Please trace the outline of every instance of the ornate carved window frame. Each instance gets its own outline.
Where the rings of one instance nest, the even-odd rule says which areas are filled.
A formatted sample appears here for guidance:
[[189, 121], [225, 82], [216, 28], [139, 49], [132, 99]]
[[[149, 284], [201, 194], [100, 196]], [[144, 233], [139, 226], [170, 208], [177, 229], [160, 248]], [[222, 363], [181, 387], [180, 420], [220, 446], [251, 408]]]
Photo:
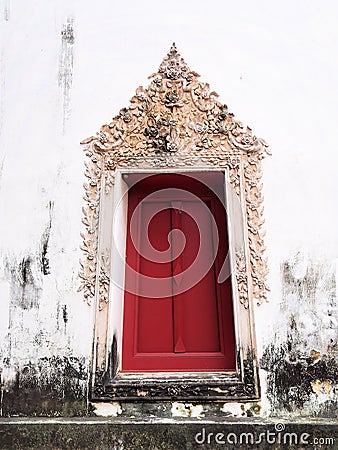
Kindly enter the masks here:
[[[254, 400], [260, 397], [253, 314], [254, 302], [260, 304], [266, 300], [268, 288], [266, 284], [267, 266], [264, 254], [262, 206], [261, 161], [267, 153], [267, 143], [253, 135], [251, 129], [236, 121], [226, 106], [217, 101], [217, 94], [210, 91], [208, 84], [199, 82], [197, 73], [190, 70], [173, 45], [147, 89], [139, 87], [128, 108], [123, 108], [111, 123], [103, 126], [97, 135], [83, 141], [86, 157], [86, 171], [84, 219], [83, 250], [85, 258], [81, 263], [80, 279], [85, 300], [95, 307], [92, 390], [92, 400], [207, 400]], [[123, 373], [120, 366], [122, 345], [123, 289], [124, 266], [117, 263], [118, 255], [124, 252], [127, 200], [124, 176], [131, 172], [142, 173], [157, 173], [161, 171], [192, 172], [223, 171], [225, 179], [230, 241], [230, 252], [237, 347], [237, 371], [232, 373]], [[116, 233], [122, 233], [119, 239], [112, 240]], [[116, 248], [115, 241], [122, 243], [122, 248]]]

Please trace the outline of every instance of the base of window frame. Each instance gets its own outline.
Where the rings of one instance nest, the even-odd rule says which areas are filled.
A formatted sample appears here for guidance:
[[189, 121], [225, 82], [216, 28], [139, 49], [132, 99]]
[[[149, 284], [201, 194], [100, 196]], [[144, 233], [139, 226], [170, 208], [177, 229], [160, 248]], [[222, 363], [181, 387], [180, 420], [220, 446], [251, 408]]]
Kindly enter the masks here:
[[[96, 295], [96, 310], [93, 352], [93, 369], [91, 377], [91, 401], [163, 401], [168, 400], [209, 401], [247, 401], [260, 399], [260, 393], [257, 356], [255, 348], [253, 314], [253, 304], [251, 282], [247, 263], [250, 252], [246, 238], [242, 236], [232, 243], [232, 255], [234, 268], [233, 279], [236, 286], [234, 303], [236, 319], [239, 324], [239, 338], [237, 338], [237, 374], [230, 374], [225, 372], [205, 373], [168, 372], [163, 375], [137, 372], [133, 377], [128, 373], [120, 370], [121, 353], [118, 349], [121, 344], [121, 339], [116, 340], [109, 328], [109, 321], [111, 305], [111, 279], [103, 301], [99, 294]], [[119, 201], [114, 194], [116, 181], [131, 173], [144, 173], [153, 174], [157, 171], [148, 166], [144, 168], [136, 167], [124, 167], [116, 170], [112, 178], [102, 178], [99, 224], [101, 231], [98, 243], [98, 252], [102, 263], [97, 265], [97, 293], [102, 285], [102, 272], [109, 275], [110, 263], [105, 268], [103, 255], [111, 248], [111, 236], [113, 231], [111, 205]], [[233, 178], [238, 181], [239, 194], [244, 188], [245, 182], [240, 162], [232, 168], [230, 176], [227, 160], [223, 167], [201, 166], [197, 164], [192, 167], [181, 167], [164, 171], [183, 173], [212, 171], [223, 172], [228, 183], [233, 185]], [[245, 305], [239, 297], [240, 289], [243, 289], [243, 274], [247, 286], [248, 298]], [[247, 230], [245, 211], [236, 220], [242, 221], [240, 229]], [[246, 262], [244, 269], [237, 260], [239, 252]], [[242, 284], [238, 286], [239, 278]]]

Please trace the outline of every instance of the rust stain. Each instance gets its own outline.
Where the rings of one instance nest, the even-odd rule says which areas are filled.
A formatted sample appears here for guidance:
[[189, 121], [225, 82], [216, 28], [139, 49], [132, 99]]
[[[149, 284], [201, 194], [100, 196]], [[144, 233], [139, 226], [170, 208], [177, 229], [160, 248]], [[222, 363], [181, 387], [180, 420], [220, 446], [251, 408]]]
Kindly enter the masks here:
[[329, 380], [325, 380], [323, 383], [324, 392], [327, 394], [329, 394], [331, 391], [331, 382]]
[[317, 380], [311, 382], [311, 385], [314, 392], [315, 393], [318, 395], [320, 395], [322, 392], [322, 383], [321, 381], [317, 379]]
[[331, 384], [330, 380], [326, 380], [322, 381], [318, 379], [316, 380], [311, 382], [311, 385], [314, 393], [318, 394], [316, 395], [326, 394], [330, 394], [331, 390]]
[[310, 355], [312, 359], [313, 364], [315, 364], [319, 362], [321, 358], [321, 356], [320, 352], [314, 351], [316, 350], [311, 350], [310, 353]]

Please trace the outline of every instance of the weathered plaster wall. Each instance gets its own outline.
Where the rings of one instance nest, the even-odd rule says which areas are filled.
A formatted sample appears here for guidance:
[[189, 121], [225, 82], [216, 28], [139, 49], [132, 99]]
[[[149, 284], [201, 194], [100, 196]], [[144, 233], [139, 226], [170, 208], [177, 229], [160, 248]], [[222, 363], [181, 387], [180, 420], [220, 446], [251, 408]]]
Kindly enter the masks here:
[[336, 318], [337, 312], [336, 263], [325, 259], [311, 259], [300, 252], [281, 263], [280, 269], [281, 283], [281, 302], [279, 306], [279, 318], [274, 327], [272, 343], [266, 343], [261, 360], [261, 367], [266, 371], [267, 379], [267, 396], [271, 404], [271, 411], [274, 415], [282, 413], [288, 415], [311, 415], [329, 417], [335, 417], [337, 409], [337, 378], [338, 374], [337, 357], [337, 325]]
[[[83, 158], [78, 141], [94, 133], [126, 104], [138, 85], [147, 83], [146, 77], [155, 71], [172, 42], [176, 42], [184, 58], [220, 95], [236, 116], [269, 142], [273, 155], [264, 161], [264, 182], [267, 254], [270, 268], [270, 303], [256, 309], [257, 341], [261, 362], [262, 408], [216, 405], [225, 414], [240, 414], [333, 416], [337, 401], [337, 274], [338, 240], [336, 232], [337, 212], [336, 155], [338, 94], [336, 89], [337, 63], [332, 57], [338, 50], [338, 33], [335, 22], [337, 7], [333, 1], [325, 1], [325, 8], [313, 1], [284, 2], [280, 7], [269, 1], [235, 3], [221, 0], [211, 3], [174, 1], [169, 4], [150, 1], [115, 3], [105, 0], [94, 3], [62, 0], [57, 2], [3, 0], [1, 4], [0, 135], [0, 205], [2, 213], [0, 225], [0, 300], [0, 358], [2, 389], [2, 414], [84, 414], [88, 412], [88, 369], [92, 345], [93, 309], [82, 301], [77, 274], [79, 269], [83, 170]], [[184, 414], [191, 406], [168, 405], [169, 414]], [[130, 414], [128, 404], [123, 410]]]
[[2, 59], [1, 74], [1, 158], [2, 164], [0, 196], [2, 214], [1, 229], [1, 316], [0, 320], [2, 399], [2, 414], [35, 413], [83, 414], [87, 411], [88, 361], [91, 349], [92, 323], [92, 310], [83, 303], [78, 287], [79, 236], [81, 225], [81, 209], [83, 161], [77, 142], [67, 131], [69, 125], [74, 41], [71, 16], [64, 11], [59, 14], [55, 6], [50, 8], [42, 2], [31, 2], [19, 5], [6, 2], [7, 13], [1, 24], [2, 37], [1, 42]]

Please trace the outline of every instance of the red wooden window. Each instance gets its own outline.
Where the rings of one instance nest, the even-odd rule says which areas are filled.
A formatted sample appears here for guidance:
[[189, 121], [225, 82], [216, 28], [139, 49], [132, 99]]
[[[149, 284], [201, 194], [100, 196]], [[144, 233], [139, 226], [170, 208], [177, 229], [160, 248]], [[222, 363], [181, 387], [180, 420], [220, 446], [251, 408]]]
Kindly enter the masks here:
[[124, 311], [122, 365], [123, 371], [235, 371], [235, 346], [231, 283], [230, 276], [222, 283], [217, 282], [219, 273], [228, 252], [228, 244], [225, 209], [214, 190], [218, 190], [220, 196], [224, 196], [222, 184], [209, 189], [205, 184], [190, 176], [177, 174], [161, 174], [148, 177], [134, 184], [129, 190], [125, 302]]

